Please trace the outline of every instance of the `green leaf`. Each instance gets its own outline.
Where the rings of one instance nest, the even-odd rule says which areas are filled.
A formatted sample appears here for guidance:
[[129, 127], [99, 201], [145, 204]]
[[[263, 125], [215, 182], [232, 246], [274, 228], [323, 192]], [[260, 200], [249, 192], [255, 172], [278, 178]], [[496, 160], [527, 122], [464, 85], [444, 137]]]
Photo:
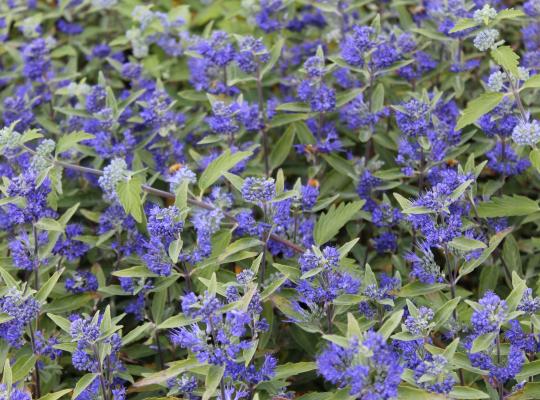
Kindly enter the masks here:
[[126, 213], [131, 215], [137, 222], [141, 223], [143, 218], [142, 200], [141, 196], [142, 192], [142, 183], [143, 185], [142, 177], [138, 176], [133, 176], [128, 180], [119, 182], [116, 188], [119, 199]]
[[279, 59], [285, 40], [281, 37], [274, 45], [270, 51], [270, 59], [261, 70], [261, 78], [272, 69]]
[[276, 367], [274, 379], [278, 379], [281, 380], [286, 379], [289, 377], [298, 375], [302, 373], [309, 372], [315, 370], [317, 367], [315, 362], [299, 362], [297, 363], [288, 363], [280, 365]]
[[530, 377], [537, 376], [535, 375], [540, 375], [540, 360], [535, 360], [524, 364], [520, 372], [516, 377], [517, 382], [525, 380]]
[[436, 311], [433, 320], [436, 325], [435, 328], [438, 328], [444, 325], [444, 323], [448, 320], [459, 303], [461, 299], [459, 296], [453, 299], [452, 299], [447, 302]]
[[516, 54], [510, 46], [501, 46], [491, 50], [491, 55], [495, 62], [499, 65], [505, 70], [512, 74], [514, 77], [518, 77], [519, 73], [518, 69], [519, 61], [518, 61], [520, 57]]
[[452, 248], [463, 251], [471, 251], [477, 249], [482, 249], [487, 247], [487, 245], [481, 241], [469, 238], [463, 236], [459, 237], [453, 239], [449, 244]]
[[289, 277], [292, 281], [296, 282], [300, 276], [300, 271], [298, 267], [281, 264], [277, 263], [274, 263], [271, 265], [283, 274]]
[[126, 99], [121, 101], [118, 106], [117, 114], [118, 116], [120, 115], [133, 103], [141, 96], [147, 91], [144, 88], [133, 93]]
[[[517, 275], [515, 271], [512, 274], [514, 285], [514, 287], [506, 299], [507, 306], [509, 312], [515, 311], [520, 302], [523, 297], [523, 294], [527, 288], [525, 281], [521, 280]], [[516, 276], [518, 278], [517, 283], [515, 280]]]
[[78, 397], [99, 375], [98, 373], [88, 373], [83, 376], [77, 383], [73, 391], [72, 397], [70, 398], [74, 399]]
[[263, 244], [260, 240], [255, 238], [246, 237], [235, 241], [227, 246], [218, 256], [218, 261], [222, 262], [232, 255], [233, 255], [242, 251], [248, 249], [259, 246]]
[[304, 113], [309, 112], [311, 111], [310, 107], [306, 103], [300, 102], [292, 102], [290, 103], [284, 103], [277, 106], [276, 109], [278, 111], [282, 111], [297, 112]]
[[349, 253], [360, 239], [358, 238], [356, 238], [348, 242], [341, 246], [338, 250], [340, 254], [340, 257], [343, 258]]
[[209, 187], [220, 178], [225, 171], [228, 171], [241, 161], [252, 155], [252, 151], [244, 151], [231, 154], [230, 150], [227, 149], [224, 153], [210, 163], [203, 173], [201, 175], [198, 184], [201, 192]]
[[456, 129], [461, 129], [470, 124], [476, 122], [479, 118], [493, 109], [501, 102], [504, 97], [502, 93], [489, 92], [483, 94], [477, 98], [469, 102], [466, 108], [463, 113], [460, 117], [456, 125]]
[[527, 79], [521, 87], [521, 89], [534, 88], [540, 88], [540, 75], [538, 74], [536, 74]]
[[385, 91], [383, 83], [379, 83], [375, 88], [372, 94], [371, 103], [372, 107], [371, 111], [375, 113], [380, 111], [384, 106], [384, 101]]
[[10, 287], [19, 288], [19, 282], [11, 276], [11, 274], [7, 271], [4, 268], [0, 267], [0, 274], [6, 286]]
[[506, 19], [517, 19], [517, 18], [525, 16], [525, 14], [522, 10], [518, 10], [513, 8], [508, 8], [510, 9], [506, 9], [499, 11], [495, 19], [495, 21], [500, 21]]
[[344, 176], [348, 176], [353, 180], [356, 178], [353, 165], [350, 161], [336, 154], [323, 154], [322, 156], [326, 162], [331, 165], [333, 169], [340, 173]]
[[472, 28], [477, 26], [480, 24], [471, 18], [460, 18], [454, 26], [449, 32], [449, 33], [453, 33], [458, 32]]
[[189, 318], [182, 314], [178, 314], [167, 319], [161, 323], [157, 326], [157, 329], [169, 329], [176, 328], [189, 325], [197, 321], [193, 318]]
[[[89, 305], [93, 300], [93, 295], [90, 293], [85, 293], [81, 294], [75, 295], [70, 295], [59, 298], [49, 302], [43, 305], [43, 310], [47, 312], [57, 313], [62, 313], [72, 311], [85, 306]], [[119, 289], [123, 294], [125, 293]]]
[[11, 320], [15, 318], [16, 317], [11, 316], [8, 314], [4, 313], [0, 313], [0, 323], [3, 323]]
[[417, 28], [411, 28], [410, 30], [421, 35], [434, 40], [442, 42], [443, 42], [451, 40], [453, 39], [440, 33], [429, 29]]
[[78, 209], [80, 205], [80, 203], [76, 203], [62, 214], [62, 215], [58, 220], [58, 221], [61, 225], [65, 227]]
[[508, 267], [511, 271], [516, 271], [520, 276], [522, 273], [522, 265], [519, 247], [517, 242], [515, 238], [511, 234], [506, 237], [503, 246], [502, 257]]
[[388, 339], [396, 328], [400, 325], [404, 311], [403, 310], [399, 310], [391, 315], [383, 324], [378, 331], [385, 339]]
[[26, 207], [26, 200], [24, 197], [18, 196], [14, 196], [16, 197], [5, 197], [1, 199], [0, 200], [0, 206], [3, 206], [10, 203], [19, 204], [19, 207], [22, 208]]
[[527, 197], [518, 195], [509, 196], [505, 195], [501, 197], [493, 197], [490, 201], [481, 203], [477, 206], [477, 211], [479, 216], [485, 218], [507, 217], [512, 216], [524, 216], [529, 215], [540, 210], [538, 202]]
[[65, 389], [57, 392], [49, 393], [39, 398], [38, 400], [57, 400], [64, 396], [73, 390], [71, 389]]
[[61, 316], [55, 315], [51, 313], [47, 313], [47, 316], [59, 327], [63, 330], [68, 333], [70, 333], [71, 329], [71, 322], [67, 319]]
[[452, 362], [457, 349], [459, 344], [460, 339], [456, 338], [449, 344], [443, 352], [442, 354], [445, 358], [451, 362]]
[[3, 371], [2, 382], [6, 387], [11, 388], [12, 386], [13, 380], [12, 371], [9, 358], [6, 358], [4, 365]]
[[473, 342], [472, 344], [471, 353], [477, 353], [486, 350], [494, 343], [495, 339], [498, 334], [498, 332], [492, 332], [477, 337]]
[[314, 237], [315, 241], [319, 246], [334, 238], [341, 228], [354, 217], [357, 212], [361, 209], [365, 202], [364, 200], [347, 203], [342, 203], [337, 207], [333, 204], [328, 211], [329, 212], [321, 214], [314, 228]]
[[424, 284], [417, 281], [408, 284], [402, 287], [398, 294], [399, 297], [413, 297], [427, 294], [439, 291], [445, 289], [448, 285], [440, 283], [432, 284]]
[[273, 117], [269, 124], [269, 128], [281, 127], [279, 126], [287, 125], [294, 122], [306, 120], [311, 116], [307, 113], [286, 113], [284, 114], [279, 114]]
[[170, 243], [168, 251], [169, 256], [175, 265], [178, 261], [179, 257], [183, 244], [183, 241], [179, 238]]
[[165, 382], [171, 378], [176, 376], [187, 370], [191, 370], [195, 368], [201, 364], [194, 358], [188, 358], [179, 361], [175, 361], [170, 363], [170, 367], [161, 371], [147, 375], [145, 378], [138, 381], [133, 384], [134, 387], [142, 387], [151, 385], [160, 384]]
[[207, 98], [205, 92], [198, 91], [194, 90], [184, 90], [180, 92], [179, 91], [178, 96], [186, 100], [200, 102], [206, 102]]
[[215, 272], [213, 272], [209, 282], [207, 286], [209, 295], [214, 297], [217, 292], [217, 277]]
[[444, 399], [444, 397], [438, 397], [435, 393], [430, 393], [421, 389], [401, 384], [398, 388], [398, 399], [403, 400], [431, 400]]
[[261, 300], [264, 300], [263, 301], [271, 295], [286, 282], [289, 278], [286, 274], [280, 278], [276, 278], [272, 280], [272, 281], [264, 290], [261, 294]]
[[12, 367], [12, 378], [14, 382], [20, 381], [26, 378], [30, 372], [34, 367], [37, 359], [38, 358], [34, 355], [27, 356], [18, 358], [14, 365]]
[[358, 321], [353, 314], [349, 312], [348, 314], [347, 312], [347, 337], [351, 338], [354, 337], [358, 337], [362, 334], [362, 330], [358, 322]]
[[347, 348], [349, 347], [349, 339], [339, 335], [327, 334], [322, 336], [322, 338], [340, 346], [340, 347]]
[[58, 232], [63, 232], [64, 230], [63, 226], [57, 221], [51, 218], [42, 218], [36, 222], [35, 227], [40, 230]]
[[[540, 149], [536, 149], [536, 148], [530, 152], [529, 157], [530, 160], [533, 167], [534, 166], [538, 172], [539, 170], [540, 172]], [[540, 76], [540, 75], [536, 75], [539, 76]]]
[[209, 400], [213, 395], [220, 383], [224, 374], [224, 366], [210, 365], [208, 372], [206, 376], [205, 385], [205, 390], [202, 397], [203, 400]]
[[188, 200], [188, 192], [189, 182], [188, 180], [184, 180], [177, 188], [175, 192], [175, 205], [179, 210], [183, 210], [187, 208]]
[[274, 169], [278, 167], [285, 161], [291, 150], [293, 145], [296, 132], [295, 131], [294, 125], [290, 125], [284, 133], [276, 143], [272, 147], [272, 151], [270, 152], [269, 161], [271, 169]]
[[468, 180], [467, 180], [461, 184], [451, 193], [449, 197], [451, 201], [457, 201], [463, 194], [471, 184], [474, 181], [470, 179]]
[[329, 13], [340, 14], [339, 10], [337, 9], [336, 5], [330, 4], [320, 3], [316, 2], [312, 5], [320, 10]]
[[339, 108], [355, 99], [358, 95], [362, 93], [364, 89], [362, 88], [355, 88], [357, 89], [352, 89], [348, 91], [341, 93], [336, 96], [336, 107]]
[[82, 141], [94, 138], [95, 136], [91, 134], [87, 133], [83, 131], [78, 131], [67, 135], [61, 136], [57, 143], [56, 150], [56, 154], [59, 154], [73, 148], [73, 146]]
[[535, 400], [540, 399], [540, 382], [529, 382], [525, 384], [524, 388], [516, 392], [512, 395], [507, 398], [509, 400]]
[[401, 208], [404, 209], [408, 209], [413, 207], [412, 202], [404, 197], [398, 193], [393, 193], [394, 197], [398, 202]]
[[147, 322], [142, 325], [137, 326], [136, 328], [128, 332], [126, 335], [122, 336], [122, 345], [125, 346], [137, 340], [148, 332], [152, 325], [150, 322]]
[[511, 229], [507, 229], [497, 233], [491, 238], [488, 246], [482, 253], [478, 258], [469, 261], [462, 265], [459, 275], [458, 279], [465, 275], [470, 273], [479, 266], [487, 260], [490, 255], [498, 246], [507, 234], [511, 232]]
[[36, 295], [36, 301], [37, 299], [40, 303], [44, 303], [58, 281], [62, 273], [62, 270], [55, 272], [39, 290]]
[[471, 387], [461, 386], [454, 386], [452, 390], [449, 394], [450, 398], [455, 399], [468, 399], [472, 400], [483, 399], [488, 399], [491, 397], [484, 392], [477, 389]]
[[119, 277], [141, 278], [152, 277], [157, 277], [157, 275], [153, 273], [145, 266], [136, 266], [124, 269], [115, 271], [112, 272], [112, 275]]
[[224, 172], [224, 174], [223, 174], [228, 181], [239, 191], [241, 191], [241, 189], [244, 183], [244, 179], [240, 177], [239, 176], [228, 172]]

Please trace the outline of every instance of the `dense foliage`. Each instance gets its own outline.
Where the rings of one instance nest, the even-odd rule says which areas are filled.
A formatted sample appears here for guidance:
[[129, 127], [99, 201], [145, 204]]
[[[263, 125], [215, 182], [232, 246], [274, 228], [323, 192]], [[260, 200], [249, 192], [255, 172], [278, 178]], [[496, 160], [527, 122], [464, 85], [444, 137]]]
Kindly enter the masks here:
[[438, 399], [540, 399], [540, 283], [540, 202], [540, 121], [540, 0], [383, 0], [154, 0], [0, 0], [0, 258], [0, 398], [14, 400], [185, 398], [209, 400]]

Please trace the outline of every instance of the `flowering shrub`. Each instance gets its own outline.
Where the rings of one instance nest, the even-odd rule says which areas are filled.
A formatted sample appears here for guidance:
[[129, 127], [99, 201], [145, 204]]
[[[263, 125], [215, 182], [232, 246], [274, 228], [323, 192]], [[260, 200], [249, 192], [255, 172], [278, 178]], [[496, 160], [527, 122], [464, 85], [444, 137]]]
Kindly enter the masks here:
[[0, 236], [0, 399], [18, 400], [183, 398], [208, 400], [363, 399], [540, 399], [540, 305], [538, 273], [539, 254], [540, 120], [540, 1], [434, 0], [400, 1], [306, 0], [0, 0]]

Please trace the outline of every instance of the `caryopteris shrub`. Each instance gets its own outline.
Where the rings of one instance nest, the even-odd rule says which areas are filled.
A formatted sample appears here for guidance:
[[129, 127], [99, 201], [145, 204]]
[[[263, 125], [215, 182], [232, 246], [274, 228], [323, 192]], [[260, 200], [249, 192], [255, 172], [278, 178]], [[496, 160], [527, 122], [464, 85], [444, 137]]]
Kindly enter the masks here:
[[0, 373], [0, 400], [95, 400], [154, 399], [227, 400], [540, 399], [540, 204], [540, 1], [481, 0], [0, 0]]

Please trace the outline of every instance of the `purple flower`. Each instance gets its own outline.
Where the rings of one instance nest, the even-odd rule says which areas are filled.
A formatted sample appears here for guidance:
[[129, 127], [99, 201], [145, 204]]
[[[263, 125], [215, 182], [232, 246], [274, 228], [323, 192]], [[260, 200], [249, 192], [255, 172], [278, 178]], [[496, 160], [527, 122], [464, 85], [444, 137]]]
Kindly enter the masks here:
[[260, 11], [256, 14], [255, 18], [258, 25], [264, 32], [268, 33], [276, 31], [281, 28], [281, 24], [280, 17], [279, 13], [282, 8], [283, 4], [282, 0], [260, 0]]
[[235, 51], [233, 46], [229, 41], [229, 35], [222, 31], [214, 31], [209, 39], [204, 39], [194, 46], [195, 51], [196, 51], [214, 64], [220, 67], [225, 67], [235, 58]]
[[252, 74], [257, 71], [261, 64], [268, 62], [270, 58], [270, 54], [268, 52], [261, 39], [256, 39], [251, 36], [243, 38], [239, 45], [239, 51], [235, 54], [235, 59], [240, 69], [247, 74]]
[[319, 182], [313, 179], [310, 179], [307, 185], [303, 185], [301, 188], [301, 196], [302, 206], [304, 210], [310, 210], [315, 204], [319, 195]]
[[177, 238], [182, 231], [183, 227], [183, 224], [180, 220], [180, 211], [177, 207], [173, 206], [166, 208], [161, 208], [158, 206], [153, 206], [149, 213], [147, 227], [150, 236], [162, 240], [167, 247], [171, 242]]
[[65, 231], [65, 239], [59, 239], [56, 243], [53, 249], [53, 254], [61, 255], [67, 259], [65, 260], [71, 261], [75, 260], [81, 257], [89, 250], [89, 246], [85, 243], [75, 239], [74, 238], [83, 234], [83, 229], [82, 225], [78, 224], [67, 224]]
[[39, 82], [43, 82], [48, 78], [51, 68], [51, 64], [49, 51], [46, 40], [39, 38], [32, 41], [25, 46], [22, 51], [22, 56], [24, 64], [23, 69], [23, 73], [25, 77], [33, 81]]
[[87, 292], [92, 292], [97, 291], [99, 285], [96, 276], [90, 272], [86, 271], [76, 271], [72, 278], [67, 278], [65, 284], [65, 288], [70, 292], [75, 294]]
[[447, 394], [451, 392], [456, 382], [454, 377], [449, 370], [449, 363], [447, 359], [441, 355], [434, 355], [432, 356], [428, 354], [427, 358], [420, 363], [414, 370], [414, 378], [419, 386], [424, 389], [436, 393]]
[[10, 346], [17, 348], [21, 346], [24, 342], [23, 337], [27, 324], [37, 317], [40, 309], [40, 304], [32, 297], [27, 294], [26, 295], [13, 288], [7, 291], [0, 299], [0, 312], [6, 314], [12, 318], [4, 322], [0, 323], [0, 337], [8, 342]]
[[517, 308], [518, 311], [522, 311], [530, 315], [538, 313], [540, 310], [540, 297], [533, 297], [533, 292], [531, 288], [527, 288], [524, 293], [520, 302]]
[[376, 45], [373, 39], [375, 32], [373, 28], [366, 26], [353, 26], [350, 33], [345, 36], [344, 40], [341, 44], [341, 55], [346, 62], [351, 65], [357, 67], [362, 67], [364, 63], [364, 54]]
[[415, 99], [412, 99], [405, 103], [401, 104], [403, 111], [397, 111], [395, 116], [398, 127], [405, 135], [415, 137], [425, 135], [429, 125], [429, 109], [428, 105]]
[[488, 290], [479, 301], [480, 308], [472, 312], [471, 321], [475, 334], [480, 335], [492, 332], [497, 332], [502, 324], [504, 323], [508, 313], [508, 308], [506, 302], [502, 300], [494, 293]]
[[245, 201], [253, 203], [259, 203], [268, 202], [274, 198], [275, 194], [275, 184], [272, 178], [268, 179], [253, 177], [249, 177], [245, 179], [245, 180], [241, 189], [242, 196]]
[[434, 314], [433, 310], [427, 307], [421, 306], [417, 311], [414, 316], [412, 314], [407, 317], [404, 324], [407, 329], [412, 335], [417, 336], [426, 336], [431, 326], [431, 322], [434, 318]]
[[305, 279], [300, 279], [297, 286], [299, 301], [317, 304], [322, 304], [330, 302], [342, 294], [356, 294], [360, 286], [360, 281], [352, 276], [348, 273], [340, 269], [340, 255], [336, 247], [326, 246], [319, 254], [315, 253], [311, 250], [306, 250], [298, 260], [302, 274], [304, 274], [310, 271], [320, 269], [320, 271]]
[[410, 277], [418, 279], [421, 283], [432, 284], [436, 282], [443, 282], [444, 278], [439, 265], [435, 261], [435, 259], [430, 247], [426, 242], [421, 242], [418, 246], [419, 254], [410, 252], [405, 255], [405, 259], [412, 264], [412, 269], [410, 273]]
[[331, 343], [327, 348], [317, 359], [318, 372], [327, 380], [341, 388], [350, 387], [350, 394], [356, 398], [364, 400], [379, 399], [387, 399], [397, 397], [397, 388], [400, 382], [403, 368], [400, 364], [398, 354], [386, 343], [381, 335], [369, 330], [362, 339], [356, 338], [351, 339], [347, 348]]

